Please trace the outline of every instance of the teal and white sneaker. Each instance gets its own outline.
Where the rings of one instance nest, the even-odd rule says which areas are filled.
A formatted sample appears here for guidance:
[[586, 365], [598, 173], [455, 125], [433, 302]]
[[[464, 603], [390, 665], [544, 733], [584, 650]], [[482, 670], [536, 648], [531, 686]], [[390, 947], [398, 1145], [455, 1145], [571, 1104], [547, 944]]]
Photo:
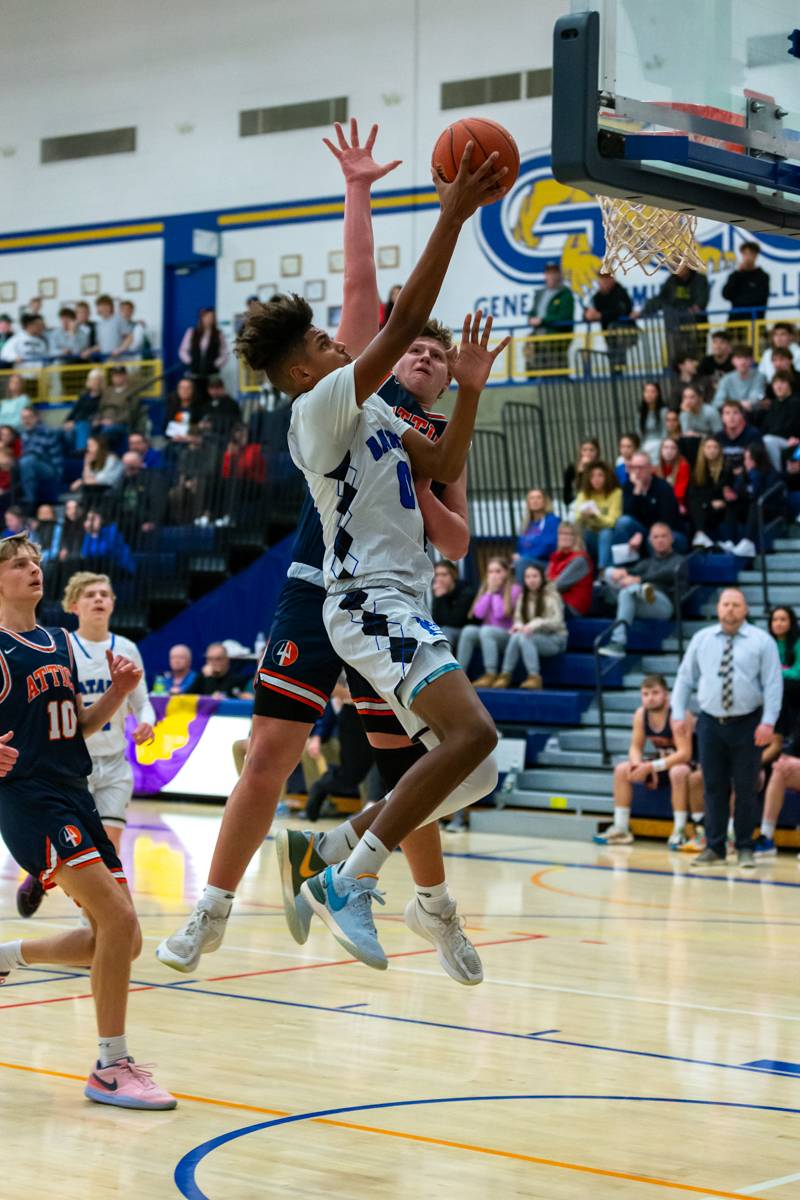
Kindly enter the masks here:
[[388, 966], [386, 955], [378, 940], [372, 914], [372, 902], [375, 898], [383, 905], [382, 894], [370, 887], [368, 881], [343, 875], [340, 868], [327, 866], [325, 870], [302, 884], [301, 893], [313, 911], [320, 917], [343, 948], [355, 958], [374, 969], [385, 970]]
[[301, 891], [303, 882], [325, 870], [327, 864], [315, 850], [317, 835], [309, 831], [294, 831], [283, 829], [276, 835], [275, 844], [280, 876], [285, 916], [290, 933], [296, 942], [303, 945], [307, 940], [313, 911]]
[[689, 844], [689, 839], [685, 829], [678, 831], [674, 829], [667, 842], [669, 851], [679, 851]]

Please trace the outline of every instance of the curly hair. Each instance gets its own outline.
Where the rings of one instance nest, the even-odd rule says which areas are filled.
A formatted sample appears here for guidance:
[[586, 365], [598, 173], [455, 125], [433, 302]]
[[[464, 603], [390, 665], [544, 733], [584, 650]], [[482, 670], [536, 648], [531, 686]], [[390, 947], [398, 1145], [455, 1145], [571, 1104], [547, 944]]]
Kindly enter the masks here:
[[284, 375], [284, 368], [289, 358], [301, 348], [306, 334], [313, 322], [313, 312], [306, 300], [293, 293], [274, 296], [269, 302], [258, 305], [249, 313], [235, 344], [236, 353], [243, 359], [251, 370], [266, 373], [271, 383], [285, 391], [291, 390]]
[[453, 337], [451, 329], [434, 318], [431, 317], [420, 332], [419, 337], [437, 341], [447, 351], [451, 349], [453, 345]]

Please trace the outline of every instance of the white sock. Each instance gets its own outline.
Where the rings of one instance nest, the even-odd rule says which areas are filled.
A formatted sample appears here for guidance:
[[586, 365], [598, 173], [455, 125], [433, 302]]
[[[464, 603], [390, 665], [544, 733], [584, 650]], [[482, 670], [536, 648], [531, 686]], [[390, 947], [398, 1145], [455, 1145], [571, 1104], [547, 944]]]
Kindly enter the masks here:
[[390, 856], [391, 853], [375, 835], [368, 830], [363, 836], [340, 869], [343, 875], [356, 878], [364, 876], [372, 876], [377, 878], [380, 869]]
[[684, 831], [686, 827], [688, 814], [684, 811], [677, 811], [673, 813], [674, 825], [674, 832], [679, 833]]
[[630, 816], [630, 809], [628, 808], [615, 806], [613, 811], [614, 815], [613, 823], [615, 828], [625, 831], [629, 830]]
[[100, 1067], [105, 1068], [128, 1056], [128, 1048], [126, 1034], [117, 1036], [98, 1039]]
[[355, 848], [360, 838], [349, 820], [331, 830], [323, 833], [315, 838], [315, 850], [327, 864], [337, 864], [347, 857]]
[[728, 822], [726, 835], [728, 840], [735, 840], [735, 833], [734, 820], [732, 816]]
[[773, 821], [769, 821], [765, 819], [761, 821], [760, 828], [761, 835], [773, 840], [776, 828], [776, 823]]
[[227, 918], [230, 913], [235, 893], [208, 884], [204, 887], [200, 902], [201, 907], [211, 912], [214, 916]]
[[704, 815], [703, 811], [698, 813], [692, 813], [692, 821], [695, 827], [704, 824]]
[[25, 967], [29, 965], [23, 957], [21, 949], [22, 944], [21, 940], [16, 940], [3, 943], [0, 943], [0, 958], [9, 964], [9, 970], [11, 966], [21, 967]]
[[416, 885], [415, 891], [417, 900], [425, 911], [431, 914], [441, 916], [455, 903], [449, 892], [447, 882], [441, 884], [426, 886]]

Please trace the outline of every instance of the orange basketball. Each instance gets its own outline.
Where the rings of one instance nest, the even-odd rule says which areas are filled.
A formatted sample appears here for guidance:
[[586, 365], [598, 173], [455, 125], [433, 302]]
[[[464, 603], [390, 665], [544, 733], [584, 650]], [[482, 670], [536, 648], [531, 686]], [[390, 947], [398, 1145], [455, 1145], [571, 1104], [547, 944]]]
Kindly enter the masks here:
[[501, 182], [502, 192], [496, 199], [502, 198], [513, 185], [518, 176], [520, 164], [519, 152], [513, 136], [501, 125], [485, 118], [470, 117], [459, 120], [445, 129], [436, 142], [432, 157], [432, 168], [448, 182], [452, 182], [456, 175], [467, 142], [471, 140], [474, 144], [470, 160], [470, 168], [475, 171], [492, 152], [498, 151], [497, 168], [506, 167], [507, 173]]

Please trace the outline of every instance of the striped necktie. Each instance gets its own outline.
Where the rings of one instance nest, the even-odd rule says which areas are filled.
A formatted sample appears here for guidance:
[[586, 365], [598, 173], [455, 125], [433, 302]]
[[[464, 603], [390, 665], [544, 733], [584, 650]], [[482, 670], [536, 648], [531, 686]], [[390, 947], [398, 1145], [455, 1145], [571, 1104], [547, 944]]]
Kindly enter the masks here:
[[732, 636], [727, 636], [721, 659], [719, 673], [721, 684], [722, 706], [727, 716], [733, 706], [733, 654], [734, 640]]

